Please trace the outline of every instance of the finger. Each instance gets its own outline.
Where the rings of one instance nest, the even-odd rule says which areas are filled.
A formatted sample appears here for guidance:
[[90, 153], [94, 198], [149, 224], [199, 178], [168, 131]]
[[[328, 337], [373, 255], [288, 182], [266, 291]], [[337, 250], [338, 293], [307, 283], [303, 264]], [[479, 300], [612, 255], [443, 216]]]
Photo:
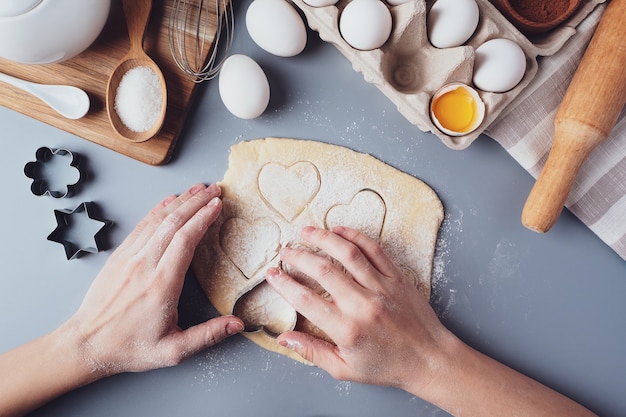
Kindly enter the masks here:
[[172, 283], [177, 283], [182, 286], [183, 277], [188, 269], [194, 254], [196, 247], [207, 231], [210, 226], [218, 217], [222, 207], [222, 203], [219, 197], [215, 197], [207, 204], [199, 210], [177, 231], [158, 262], [157, 268], [164, 270], [165, 274], [159, 274], [159, 276], [174, 277], [179, 277], [178, 281]]
[[266, 275], [266, 280], [274, 290], [294, 308], [301, 314], [328, 334], [332, 339], [332, 335], [327, 331], [333, 326], [330, 324], [340, 319], [340, 314], [336, 306], [332, 303], [324, 299], [309, 288], [300, 284], [282, 270], [278, 268], [269, 268]]
[[352, 276], [355, 281], [365, 288], [376, 288], [379, 284], [379, 272], [372, 264], [359, 248], [352, 242], [326, 229], [310, 227], [304, 227], [302, 231], [302, 237], [307, 241], [323, 250], [341, 263]]
[[208, 192], [211, 196], [210, 198], [221, 195], [221, 189], [218, 184], [211, 184], [208, 186], [202, 183], [198, 183], [189, 188], [188, 190], [179, 196], [173, 201], [165, 205], [164, 210], [164, 216], [175, 211], [187, 201], [203, 192]]
[[[216, 189], [211, 187], [207, 187], [193, 195], [188, 199], [182, 202], [179, 206], [164, 217], [156, 229], [149, 238], [144, 247], [147, 254], [157, 263], [169, 246], [177, 232], [200, 210], [215, 198]], [[170, 204], [178, 204], [175, 201]], [[181, 201], [180, 197], [177, 201]]]
[[289, 248], [287, 247], [280, 250], [280, 260], [317, 281], [334, 299], [341, 299], [349, 296], [361, 288], [355, 284], [353, 278], [349, 276], [337, 265], [328, 257], [323, 257], [308, 250]]
[[196, 184], [179, 196], [168, 196], [153, 208], [137, 225], [133, 231], [125, 241], [130, 246], [130, 250], [135, 253], [141, 250], [152, 237], [167, 216], [178, 209], [182, 205], [196, 195], [201, 192], [208, 189], [212, 198], [221, 194], [221, 190], [218, 186], [214, 184], [208, 187], [203, 184]]
[[278, 344], [295, 352], [307, 361], [327, 371], [337, 379], [341, 379], [347, 366], [340, 355], [338, 347], [328, 342], [305, 333], [294, 331], [281, 334], [277, 339]]
[[395, 263], [391, 260], [378, 243], [360, 231], [350, 228], [342, 226], [339, 226], [332, 229], [334, 233], [351, 242], [358, 247], [368, 260], [378, 271], [387, 276], [394, 276], [398, 271]]
[[163, 339], [159, 345], [167, 362], [174, 364], [180, 363], [183, 360], [203, 350], [220, 342], [230, 336], [241, 332], [244, 328], [244, 324], [239, 318], [232, 316], [220, 316], [189, 328], [183, 331], [179, 331], [170, 335]]
[[164, 199], [151, 209], [149, 213], [140, 220], [122, 243], [119, 248], [126, 247], [132, 248], [135, 247], [141, 248], [146, 240], [143, 236], [149, 234], [147, 230], [151, 224], [155, 223], [154, 219], [162, 216], [160, 215], [164, 207], [169, 204], [177, 198], [174, 194]]

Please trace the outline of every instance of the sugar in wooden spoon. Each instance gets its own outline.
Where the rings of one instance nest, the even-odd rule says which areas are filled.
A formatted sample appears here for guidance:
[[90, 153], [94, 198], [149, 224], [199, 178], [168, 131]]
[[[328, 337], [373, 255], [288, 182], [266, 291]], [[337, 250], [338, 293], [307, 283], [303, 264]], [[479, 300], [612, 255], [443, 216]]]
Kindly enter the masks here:
[[[164, 77], [159, 67], [147, 54], [143, 48], [143, 39], [152, 7], [152, 0], [124, 0], [123, 5], [130, 41], [130, 49], [113, 71], [108, 81], [106, 96], [106, 107], [110, 121], [115, 131], [121, 136], [133, 142], [143, 142], [155, 136], [159, 131], [164, 121], [167, 102], [167, 91]], [[145, 120], [154, 120], [147, 126]], [[140, 101], [128, 103], [129, 100]], [[149, 118], [154, 113], [154, 118]]]

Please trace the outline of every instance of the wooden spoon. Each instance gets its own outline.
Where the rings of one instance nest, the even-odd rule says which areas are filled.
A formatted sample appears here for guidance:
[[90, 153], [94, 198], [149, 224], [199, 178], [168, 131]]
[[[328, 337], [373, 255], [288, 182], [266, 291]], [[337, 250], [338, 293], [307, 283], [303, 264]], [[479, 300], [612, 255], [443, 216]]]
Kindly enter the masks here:
[[[143, 48], [143, 39], [152, 7], [152, 0], [123, 0], [123, 7], [130, 40], [130, 49], [113, 71], [107, 83], [106, 100], [107, 113], [114, 130], [122, 137], [133, 142], [143, 142], [155, 136], [161, 128], [165, 117], [167, 101], [167, 91], [164, 77], [159, 67], [146, 53]], [[159, 78], [162, 94], [161, 109], [158, 119], [151, 128], [142, 132], [136, 132], [130, 129], [123, 123], [115, 109], [115, 100], [119, 84], [124, 75], [130, 70], [137, 67], [147, 67], [153, 70]]]
[[626, 24], [626, 0], [618, 0], [610, 2], [556, 113], [554, 142], [545, 165], [530, 193], [524, 207], [522, 215], [522, 223], [530, 229], [542, 233], [548, 231], [556, 221], [562, 210], [571, 188], [584, 161], [594, 148], [607, 138], [613, 128], [626, 102]]

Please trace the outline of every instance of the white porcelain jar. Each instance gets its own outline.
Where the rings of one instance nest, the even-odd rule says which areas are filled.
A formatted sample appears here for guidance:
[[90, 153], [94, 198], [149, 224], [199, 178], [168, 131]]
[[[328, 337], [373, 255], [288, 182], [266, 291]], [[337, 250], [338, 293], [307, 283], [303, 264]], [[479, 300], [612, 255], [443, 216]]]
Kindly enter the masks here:
[[101, 32], [107, 20], [112, 0], [0, 0], [0, 57], [25, 64], [44, 64], [58, 62], [72, 58], [89, 47]]

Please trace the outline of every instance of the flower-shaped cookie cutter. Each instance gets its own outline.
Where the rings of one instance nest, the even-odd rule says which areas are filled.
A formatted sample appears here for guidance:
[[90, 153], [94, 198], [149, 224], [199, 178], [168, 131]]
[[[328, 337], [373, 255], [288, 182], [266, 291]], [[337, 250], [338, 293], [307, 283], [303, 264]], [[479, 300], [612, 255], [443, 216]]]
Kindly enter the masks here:
[[[32, 193], [37, 196], [48, 195], [57, 199], [71, 196], [73, 194], [75, 187], [84, 181], [84, 173], [79, 166], [80, 162], [79, 156], [66, 149], [55, 149], [47, 147], [41, 147], [35, 152], [36, 160], [27, 163], [24, 168], [24, 174], [33, 180], [31, 187]], [[69, 166], [76, 170], [78, 179], [74, 182], [65, 185], [65, 189], [50, 189], [51, 179], [48, 172], [50, 170], [45, 168], [47, 164], [54, 165], [50, 162], [55, 158], [65, 158], [69, 159]]]
[[[76, 259], [87, 253], [97, 253], [104, 249], [104, 233], [114, 222], [101, 218], [98, 214], [98, 208], [96, 204], [92, 202], [83, 202], [78, 207], [73, 210], [66, 209], [54, 210], [57, 223], [57, 227], [46, 239], [63, 245], [68, 260]], [[97, 231], [87, 234], [82, 229], [89, 227]], [[88, 236], [89, 243], [81, 242], [78, 240], [87, 240], [84, 236]], [[85, 226], [88, 222], [89, 226]]]

